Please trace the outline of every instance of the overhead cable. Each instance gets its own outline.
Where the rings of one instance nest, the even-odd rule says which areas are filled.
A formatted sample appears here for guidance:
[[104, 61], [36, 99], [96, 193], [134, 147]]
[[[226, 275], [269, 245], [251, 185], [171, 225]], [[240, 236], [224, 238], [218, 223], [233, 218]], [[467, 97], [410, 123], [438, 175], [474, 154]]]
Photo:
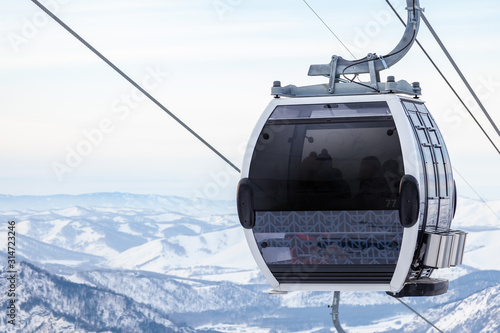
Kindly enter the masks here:
[[[474, 115], [455, 89], [437, 65], [433, 60], [425, 49], [420, 42], [416, 38], [416, 42], [431, 63], [443, 79], [460, 102], [470, 115], [486, 137], [498, 153], [500, 154], [500, 148], [498, 148], [492, 139]], [[399, 19], [404, 26], [407, 26], [403, 20], [399, 14], [390, 2], [389, 0], [385, 0], [395, 14]]]
[[414, 309], [404, 302], [398, 298], [394, 298], [401, 303], [406, 307], [416, 314], [418, 316], [425, 321], [431, 326], [439, 332], [441, 333], [445, 333], [437, 327], [431, 322]]
[[199, 135], [186, 124], [176, 116], [157, 100], [138, 84], [115, 65], [81, 37], [37, 0], [30, 0], [34, 3], [54, 20], [71, 34], [107, 64], [142, 93], [183, 127], [228, 164], [236, 171], [240, 172], [239, 168], [235, 166], [232, 162]]
[[329, 26], [319, 15], [309, 4], [306, 0], [302, 0], [316, 16], [331, 33], [342, 45], [352, 56], [353, 58], [357, 58], [355, 56], [350, 50], [342, 41], [333, 31]]
[[499, 137], [500, 135], [500, 131], [499, 129], [487, 111], [477, 95], [473, 89], [448, 51], [427, 19], [423, 12], [422, 12], [421, 16], [424, 22], [439, 45], [445, 54], [452, 65], [455, 69], [462, 80], [479, 106], [495, 130]]
[[488, 203], [475, 189], [466, 179], [464, 176], [462, 176], [460, 172], [454, 167], [453, 168], [454, 172], [458, 174], [462, 179], [472, 190], [477, 196], [487, 207], [500, 222], [500, 217]]

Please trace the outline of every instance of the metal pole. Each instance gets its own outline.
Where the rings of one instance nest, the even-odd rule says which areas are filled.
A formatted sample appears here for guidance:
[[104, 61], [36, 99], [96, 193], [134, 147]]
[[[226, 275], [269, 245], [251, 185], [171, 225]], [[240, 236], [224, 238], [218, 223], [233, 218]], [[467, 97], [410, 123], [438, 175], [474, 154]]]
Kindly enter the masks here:
[[346, 333], [342, 327], [339, 320], [339, 311], [340, 293], [339, 291], [335, 291], [334, 293], [332, 305], [328, 307], [332, 307], [332, 312], [331, 314], [333, 323], [338, 333]]
[[441, 48], [460, 77], [483, 112], [486, 116], [489, 121], [496, 131], [500, 137], [500, 131], [493, 120], [488, 113], [476, 94], [463, 74], [446, 48], [429, 22], [422, 11], [421, 17]]

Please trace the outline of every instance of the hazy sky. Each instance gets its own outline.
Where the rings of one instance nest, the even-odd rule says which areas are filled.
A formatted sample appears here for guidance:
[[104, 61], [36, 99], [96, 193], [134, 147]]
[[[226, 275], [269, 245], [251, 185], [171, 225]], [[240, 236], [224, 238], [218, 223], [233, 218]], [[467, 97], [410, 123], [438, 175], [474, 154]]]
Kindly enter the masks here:
[[[123, 79], [28, 0], [2, 0], [0, 4], [0, 132], [0, 194], [44, 194], [112, 191], [204, 196], [210, 198], [233, 198], [238, 175], [157, 107], [138, 93]], [[320, 83], [326, 79], [306, 77], [309, 64], [328, 63], [332, 54], [351, 57], [301, 0], [197, 0], [181, 1], [159, 0], [135, 1], [85, 0], [51, 0], [43, 2], [71, 27], [207, 140], [240, 166], [243, 149], [257, 119], [270, 100], [270, 88], [274, 80], [297, 85]], [[500, 124], [499, 104], [500, 100], [500, 2], [491, 0], [465, 1], [422, 1], [427, 16], [496, 121]], [[473, 123], [416, 45], [406, 58], [381, 75], [422, 82], [423, 97], [445, 136], [454, 167], [485, 198], [500, 199], [500, 157]], [[396, 45], [404, 29], [383, 0], [335, 1], [309, 0], [309, 2], [358, 58], [370, 52], [387, 53]], [[426, 29], [423, 25], [419, 38], [500, 147], [500, 140], [491, 129]], [[459, 190], [463, 195], [474, 196], [463, 180], [456, 175]], [[393, 1], [403, 15], [404, 1]]]

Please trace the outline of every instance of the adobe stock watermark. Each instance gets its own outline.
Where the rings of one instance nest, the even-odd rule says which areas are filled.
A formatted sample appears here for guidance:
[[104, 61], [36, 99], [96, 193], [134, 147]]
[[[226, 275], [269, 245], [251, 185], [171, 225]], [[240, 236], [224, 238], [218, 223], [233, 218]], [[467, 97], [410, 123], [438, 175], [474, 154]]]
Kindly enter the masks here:
[[[40, 9], [39, 9], [30, 16], [22, 18], [20, 27], [18, 32], [11, 32], [7, 33], [7, 37], [15, 53], [19, 53], [22, 47], [29, 43], [32, 40], [39, 35], [40, 31], [48, 24], [51, 19], [47, 14]], [[48, 10], [57, 15], [60, 11], [62, 5], [66, 5], [73, 0], [44, 0], [46, 1], [41, 1]]]
[[[86, 129], [82, 130], [82, 138], [75, 144], [65, 146], [66, 153], [64, 159], [60, 161], [52, 161], [51, 168], [59, 182], [63, 182], [65, 176], [74, 172], [74, 170], [80, 166], [86, 158], [90, 156], [98, 147], [102, 145], [107, 137], [114, 132], [119, 122], [124, 120], [131, 115], [132, 111], [138, 107], [146, 98], [142, 93], [134, 88], [127, 94], [123, 94], [111, 104], [111, 111], [114, 117], [105, 117], [100, 120], [94, 128]], [[164, 72], [157, 66], [154, 68], [146, 67], [146, 74], [140, 84], [146, 91], [150, 92], [158, 88], [165, 79], [169, 76], [169, 72]]]
[[[473, 88], [479, 100], [483, 103], [493, 96], [497, 94], [500, 87], [500, 83], [491, 73], [488, 77], [480, 76], [478, 78], [478, 83]], [[460, 127], [465, 118], [469, 117], [468, 113], [460, 102], [457, 101], [448, 109], [444, 113], [444, 120], [454, 128]], [[473, 96], [471, 94], [467, 94], [464, 98], [462, 94], [462, 99], [471, 112], [477, 114], [481, 112], [480, 108]]]
[[[240, 175], [231, 166], [226, 166], [225, 168], [216, 172], [209, 172], [208, 175], [210, 179], [201, 186], [194, 189], [191, 197], [194, 203], [195, 209], [197, 206], [197, 200], [201, 199], [214, 200], [218, 199], [220, 195], [229, 189], [229, 185], [236, 192], [235, 181], [238, 180]], [[240, 143], [236, 148], [236, 154], [239, 158], [240, 161], [249, 160], [254, 152], [264, 150], [266, 145], [270, 144], [275, 139], [276, 135], [286, 129], [286, 125], [289, 124], [288, 121], [284, 121], [284, 123], [279, 125], [274, 124], [267, 127], [259, 137], [254, 147], [250, 141], [250, 143], [245, 141]]]
[[238, 173], [234, 169], [228, 166], [224, 169], [220, 170], [216, 172], [213, 171], [208, 173], [211, 180], [206, 182], [204, 185], [199, 188], [194, 189], [192, 197], [196, 199], [197, 198], [201, 198], [210, 200], [214, 200], [218, 199], [222, 192], [228, 188], [232, 183], [234, 179], [238, 178]]
[[[211, 171], [207, 173], [209, 179], [202, 185], [196, 188], [194, 188], [190, 196], [193, 203], [193, 208], [198, 209], [202, 207], [202, 203], [201, 200], [216, 200], [220, 199], [220, 196], [229, 190], [236, 192], [236, 183], [239, 179], [240, 175], [231, 166], [227, 165], [225, 167], [217, 171]], [[237, 154], [240, 158], [238, 159], [241, 160], [246, 151], [247, 143], [242, 141], [237, 147]], [[253, 152], [247, 152], [250, 154]]]
[[234, 11], [237, 8], [245, 1], [243, 0], [213, 0], [212, 5], [218, 16], [221, 21], [224, 21], [227, 14]]

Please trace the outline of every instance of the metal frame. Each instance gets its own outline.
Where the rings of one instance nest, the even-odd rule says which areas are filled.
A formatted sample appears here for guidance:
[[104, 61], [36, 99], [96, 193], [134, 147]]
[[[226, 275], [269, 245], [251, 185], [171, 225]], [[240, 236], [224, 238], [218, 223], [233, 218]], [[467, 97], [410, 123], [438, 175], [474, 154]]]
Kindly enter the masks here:
[[[417, 96], [421, 94], [421, 89], [419, 83], [415, 82], [411, 84], [403, 80], [396, 82], [393, 76], [389, 76], [387, 82], [380, 82], [380, 71], [390, 68], [404, 57], [410, 49], [416, 39], [420, 25], [421, 10], [419, 0], [407, 0], [407, 7], [408, 15], [406, 29], [401, 39], [394, 49], [385, 56], [380, 56], [375, 53], [369, 53], [365, 58], [354, 60], [348, 60], [336, 55], [332, 56], [330, 63], [310, 66], [308, 76], [322, 76], [330, 78], [328, 84], [324, 84], [300, 87], [290, 85], [283, 87], [279, 81], [275, 81], [272, 90], [272, 94], [276, 96], [296, 97], [321, 96], [335, 94], [363, 94], [376, 92], [385, 93], [399, 93], [413, 96]], [[370, 82], [354, 82], [354, 79], [347, 79], [346, 75], [352, 74], [356, 75], [370, 73]], [[341, 79], [341, 74], [346, 80]]]
[[332, 315], [332, 321], [334, 325], [338, 332], [339, 333], [346, 333], [344, 329], [342, 328], [339, 317], [339, 310], [340, 296], [340, 292], [335, 290], [331, 306], [330, 304], [329, 306], [332, 310], [331, 317]]

